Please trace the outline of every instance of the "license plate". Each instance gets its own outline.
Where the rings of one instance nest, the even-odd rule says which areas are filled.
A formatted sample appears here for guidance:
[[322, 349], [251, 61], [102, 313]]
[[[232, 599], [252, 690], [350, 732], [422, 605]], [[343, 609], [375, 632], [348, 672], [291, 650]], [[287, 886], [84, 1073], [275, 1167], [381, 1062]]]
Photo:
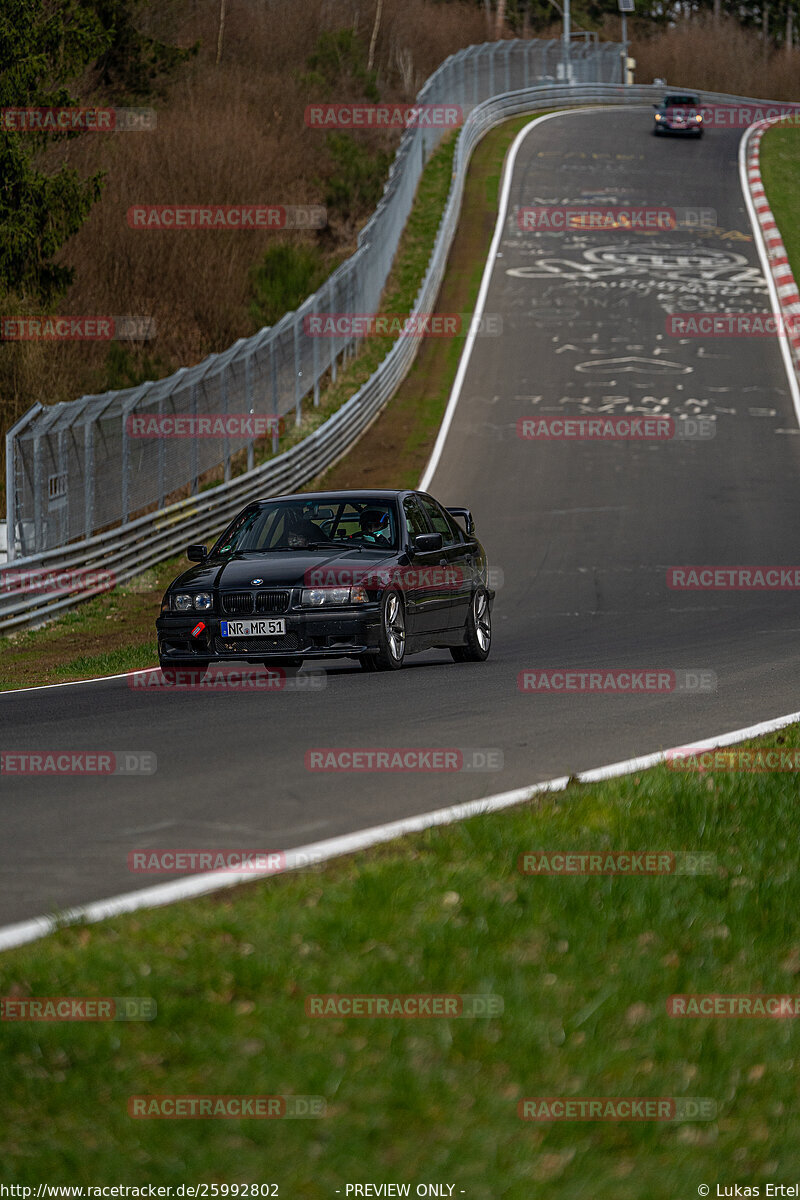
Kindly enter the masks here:
[[242, 637], [251, 637], [277, 636], [285, 634], [285, 619], [269, 618], [271, 619], [228, 621], [221, 621], [221, 633], [223, 637], [237, 638]]

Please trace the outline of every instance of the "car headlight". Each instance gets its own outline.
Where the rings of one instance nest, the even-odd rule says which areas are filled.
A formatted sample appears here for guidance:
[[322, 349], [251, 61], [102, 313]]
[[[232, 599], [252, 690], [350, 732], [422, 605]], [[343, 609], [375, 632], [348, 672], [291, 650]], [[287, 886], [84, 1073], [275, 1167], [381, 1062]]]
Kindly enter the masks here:
[[173, 607], [175, 611], [183, 612], [194, 611], [209, 611], [213, 606], [213, 598], [211, 593], [206, 592], [194, 593], [196, 594], [182, 593], [178, 593], [173, 596]]
[[354, 604], [362, 604], [368, 601], [367, 591], [362, 585], [352, 587], [324, 587], [304, 589], [301, 594], [301, 607], [344, 606]]
[[662, 116], [660, 114], [656, 114], [654, 119], [657, 121], [661, 121], [662, 120]]

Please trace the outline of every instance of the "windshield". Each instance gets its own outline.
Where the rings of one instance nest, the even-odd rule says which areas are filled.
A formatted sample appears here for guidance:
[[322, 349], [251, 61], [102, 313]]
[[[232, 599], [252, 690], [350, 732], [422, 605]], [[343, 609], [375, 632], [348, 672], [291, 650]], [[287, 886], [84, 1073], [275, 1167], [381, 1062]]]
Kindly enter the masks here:
[[698, 96], [690, 95], [672, 95], [667, 97], [664, 101], [663, 107], [668, 108], [672, 107], [691, 108], [697, 108], [699, 104]]
[[244, 511], [214, 549], [215, 554], [259, 553], [306, 549], [328, 550], [332, 547], [341, 546], [353, 549], [361, 547], [389, 550], [397, 550], [397, 521], [394, 502], [366, 497], [352, 497], [346, 501], [312, 501], [269, 502]]

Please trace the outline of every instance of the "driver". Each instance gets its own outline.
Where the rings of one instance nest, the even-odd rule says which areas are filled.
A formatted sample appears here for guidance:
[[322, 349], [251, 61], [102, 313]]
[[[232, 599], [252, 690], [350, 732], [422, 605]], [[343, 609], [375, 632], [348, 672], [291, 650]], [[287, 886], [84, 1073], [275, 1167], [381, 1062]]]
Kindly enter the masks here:
[[360, 532], [353, 533], [352, 538], [361, 538], [377, 544], [389, 542], [389, 510], [365, 509], [359, 516]]

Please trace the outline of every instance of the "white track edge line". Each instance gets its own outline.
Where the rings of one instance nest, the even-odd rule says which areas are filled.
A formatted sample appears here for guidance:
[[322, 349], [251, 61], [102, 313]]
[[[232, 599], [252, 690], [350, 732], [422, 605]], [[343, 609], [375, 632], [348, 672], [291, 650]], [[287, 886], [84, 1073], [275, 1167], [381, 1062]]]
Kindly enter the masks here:
[[158, 669], [157, 667], [149, 667], [110, 675], [70, 681], [32, 686], [15, 689], [5, 689], [0, 692], [0, 698], [11, 695], [12, 696], [54, 688], [60, 688], [98, 682], [103, 682], [127, 678], [131, 676], [151, 672]]
[[[522, 143], [529, 133], [540, 124], [554, 118], [601, 110], [606, 111], [605, 106], [592, 106], [576, 109], [566, 109], [544, 114], [531, 120], [516, 136], [506, 157], [496, 224], [472, 317], [479, 319], [483, 312], [491, 279], [497, 259], [497, 252], [504, 231], [511, 186], [517, 155]], [[465, 344], [442, 422], [434, 446], [418, 487], [422, 491], [426, 491], [438, 466], [459, 399], [477, 334], [477, 320], [473, 320]]]
[[[750, 139], [759, 126], [749, 126], [739, 142], [739, 170], [740, 184], [754, 236], [756, 247], [766, 281], [774, 314], [781, 324], [783, 317], [783, 312], [763, 233], [752, 194], [747, 162]], [[800, 426], [800, 391], [788, 337], [779, 336], [778, 340], [795, 412], [796, 418]], [[760, 176], [760, 146], [759, 148], [759, 178]]]
[[473, 816], [490, 814], [525, 802], [543, 793], [564, 791], [570, 782], [588, 783], [605, 781], [652, 767], [667, 760], [667, 756], [680, 751], [697, 753], [764, 735], [800, 721], [799, 711], [688, 744], [580, 772], [574, 776], [564, 776], [446, 808], [398, 820], [292, 849], [286, 852], [286, 865], [279, 871], [257, 870], [245, 873], [226, 871], [211, 872], [158, 885], [69, 909], [58, 917], [42, 916], [0, 928], [0, 952], [46, 937], [58, 929], [81, 922], [94, 923], [141, 909], [158, 907], [302, 868], [310, 864], [332, 860], [406, 835], [441, 825], [452, 824]]

